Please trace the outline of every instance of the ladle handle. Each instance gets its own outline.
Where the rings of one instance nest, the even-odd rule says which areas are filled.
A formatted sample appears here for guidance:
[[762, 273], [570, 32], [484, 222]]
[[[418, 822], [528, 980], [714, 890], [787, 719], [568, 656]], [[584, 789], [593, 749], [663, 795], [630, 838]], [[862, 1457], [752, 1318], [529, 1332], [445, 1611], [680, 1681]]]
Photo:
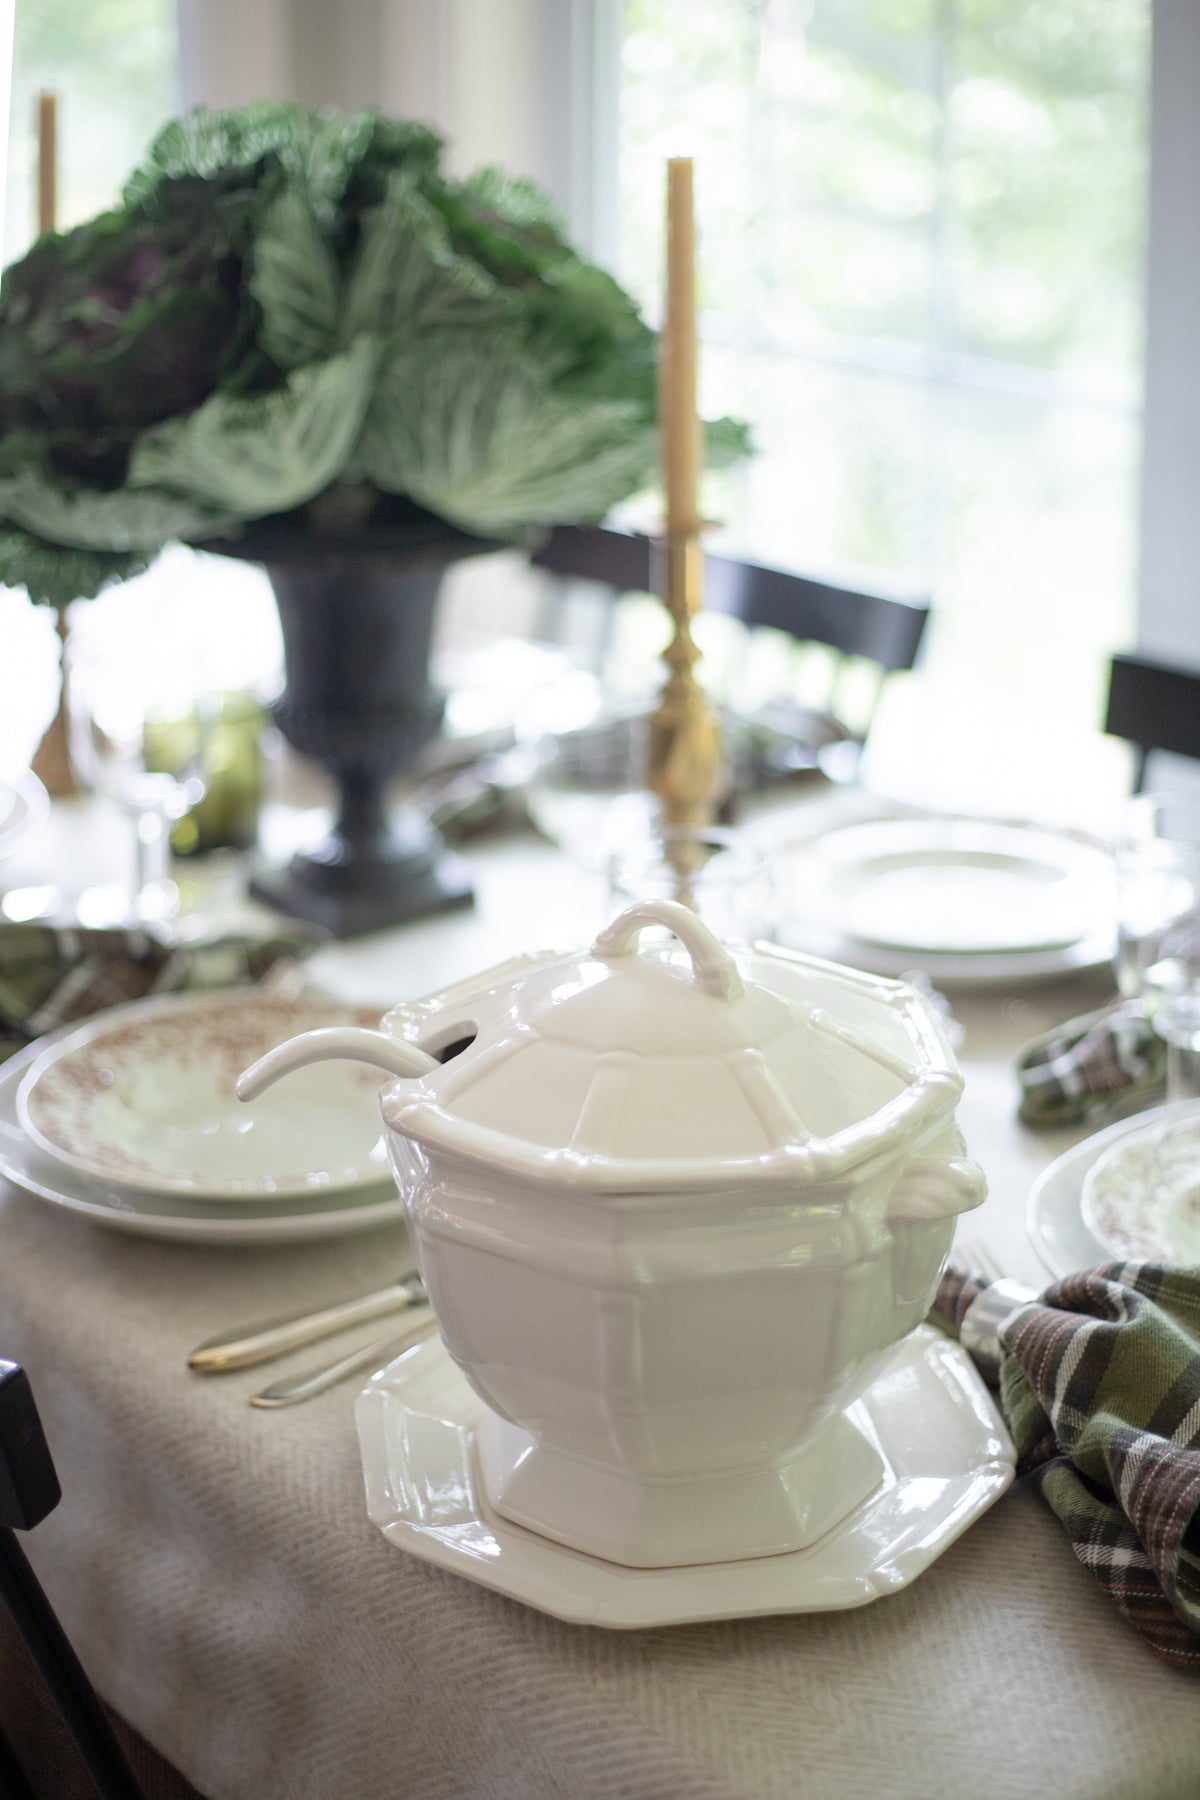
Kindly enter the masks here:
[[281, 1077], [314, 1062], [332, 1059], [347, 1059], [374, 1065], [394, 1077], [418, 1078], [439, 1067], [437, 1060], [409, 1042], [381, 1032], [358, 1027], [321, 1027], [301, 1034], [267, 1052], [239, 1076], [236, 1083], [237, 1097], [244, 1101], [251, 1101]]
[[734, 959], [694, 911], [679, 901], [652, 899], [629, 906], [596, 937], [591, 952], [598, 957], [609, 957], [632, 953], [640, 932], [654, 926], [664, 926], [679, 938], [690, 957], [696, 982], [707, 992], [722, 999], [736, 1000], [744, 994], [744, 985]]

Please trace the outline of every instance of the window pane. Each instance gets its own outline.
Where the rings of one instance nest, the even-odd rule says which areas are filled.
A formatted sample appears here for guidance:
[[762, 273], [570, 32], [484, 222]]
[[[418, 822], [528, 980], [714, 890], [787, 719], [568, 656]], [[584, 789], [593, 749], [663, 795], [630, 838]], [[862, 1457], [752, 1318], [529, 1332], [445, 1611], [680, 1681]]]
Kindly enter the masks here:
[[21, 255], [37, 233], [37, 173], [36, 106], [40, 90], [58, 95], [58, 227], [65, 230], [113, 204], [125, 179], [160, 126], [180, 109], [175, 0], [19, 0], [16, 10], [13, 86], [4, 230], [4, 262]]
[[1043, 796], [1037, 720], [1119, 782], [1122, 768], [1096, 734], [1107, 655], [1133, 638], [1150, 0], [720, 0], [624, 0], [620, 148], [621, 274], [653, 314], [660, 308], [665, 157], [695, 155], [706, 407], [750, 418], [760, 454], [739, 475], [714, 483], [709, 505], [726, 520], [725, 539], [749, 555], [807, 570], [836, 569], [934, 595], [922, 695], [979, 737], [999, 719], [1031, 719], [1002, 771], [1020, 782], [1023, 756], [1035, 799]]

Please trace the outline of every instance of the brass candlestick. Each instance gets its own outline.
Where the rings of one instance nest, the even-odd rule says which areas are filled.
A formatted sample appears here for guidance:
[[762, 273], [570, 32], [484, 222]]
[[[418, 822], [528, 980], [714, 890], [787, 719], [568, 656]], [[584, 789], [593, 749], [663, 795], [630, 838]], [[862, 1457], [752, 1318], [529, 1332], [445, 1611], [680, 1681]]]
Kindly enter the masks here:
[[665, 315], [660, 340], [659, 387], [663, 484], [666, 501], [665, 576], [657, 584], [675, 629], [663, 656], [669, 671], [656, 711], [650, 721], [646, 786], [659, 798], [666, 859], [677, 876], [678, 898], [690, 901], [691, 878], [704, 855], [691, 834], [713, 823], [722, 786], [724, 765], [717, 718], [694, 672], [700, 655], [691, 630], [702, 603], [703, 565], [698, 489], [703, 444], [696, 404], [697, 350], [693, 168], [690, 158], [670, 158], [667, 165], [667, 254]]
[[664, 601], [675, 629], [663, 657], [670, 671], [649, 724], [647, 786], [660, 800], [662, 825], [668, 830], [697, 829], [713, 824], [725, 775], [719, 723], [707, 695], [696, 678], [695, 666], [701, 656], [692, 636], [692, 624], [702, 605], [703, 555], [698, 532], [669, 535], [665, 541]]

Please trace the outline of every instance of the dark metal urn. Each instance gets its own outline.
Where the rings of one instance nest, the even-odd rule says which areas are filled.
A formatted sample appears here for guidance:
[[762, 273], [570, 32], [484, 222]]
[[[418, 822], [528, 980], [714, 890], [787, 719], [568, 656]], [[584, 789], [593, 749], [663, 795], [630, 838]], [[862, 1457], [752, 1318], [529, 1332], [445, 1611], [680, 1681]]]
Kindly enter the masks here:
[[388, 807], [390, 781], [414, 762], [442, 725], [443, 699], [430, 684], [428, 657], [444, 570], [455, 560], [497, 547], [438, 523], [432, 532], [366, 534], [361, 538], [295, 546], [253, 526], [234, 553], [263, 562], [273, 587], [282, 628], [285, 663], [285, 691], [271, 710], [289, 745], [320, 763], [334, 777], [340, 796], [336, 819], [324, 841], [294, 857], [286, 869], [259, 872], [250, 883], [253, 896], [278, 910], [321, 926], [341, 939], [472, 903], [473, 894], [465, 864], [448, 852], [437, 830], [412, 806]]

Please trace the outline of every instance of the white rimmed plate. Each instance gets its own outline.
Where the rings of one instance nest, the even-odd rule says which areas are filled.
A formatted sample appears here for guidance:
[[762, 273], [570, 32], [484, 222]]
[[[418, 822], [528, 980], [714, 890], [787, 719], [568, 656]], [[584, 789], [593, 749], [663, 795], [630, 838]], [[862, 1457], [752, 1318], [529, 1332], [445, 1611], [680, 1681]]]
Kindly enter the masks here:
[[1103, 849], [1065, 833], [987, 820], [930, 817], [872, 820], [842, 827], [781, 852], [777, 870], [777, 896], [784, 941], [894, 976], [919, 964], [941, 979], [982, 982], [1053, 975], [1098, 965], [1112, 957], [1114, 938], [1111, 861]]
[[250, 1106], [236, 1100], [236, 1076], [267, 1050], [304, 1030], [339, 1024], [379, 1025], [379, 1012], [315, 998], [286, 999], [235, 988], [218, 992], [173, 995], [112, 1008], [44, 1048], [22, 1078], [16, 1100], [19, 1123], [39, 1150], [81, 1174], [144, 1192], [193, 1196], [223, 1202], [288, 1198], [378, 1185], [388, 1174], [378, 1115], [379, 1072], [349, 1062], [328, 1064], [292, 1075]]
[[1113, 1253], [1093, 1234], [1084, 1218], [1082, 1208], [1083, 1187], [1089, 1171], [1116, 1143], [1144, 1129], [1151, 1119], [1162, 1122], [1195, 1114], [1197, 1102], [1184, 1100], [1118, 1122], [1086, 1138], [1053, 1161], [1033, 1183], [1027, 1204], [1026, 1224], [1029, 1237], [1042, 1262], [1053, 1276], [1058, 1277], [1114, 1259]]
[[390, 1179], [374, 1187], [272, 1202], [247, 1201], [235, 1209], [224, 1203], [148, 1193], [88, 1178], [42, 1152], [27, 1138], [17, 1119], [15, 1101], [20, 1081], [47, 1041], [43, 1039], [0, 1064], [0, 1174], [28, 1194], [96, 1224], [131, 1235], [171, 1241], [219, 1246], [247, 1246], [337, 1237], [389, 1225], [394, 1229], [404, 1219], [404, 1205]]
[[886, 1472], [879, 1486], [856, 1510], [807, 1550], [729, 1563], [654, 1569], [628, 1568], [573, 1550], [495, 1516], [482, 1492], [474, 1442], [483, 1407], [436, 1337], [413, 1347], [372, 1379], [356, 1403], [369, 1516], [390, 1542], [426, 1560], [569, 1621], [616, 1628], [641, 1628], [694, 1621], [850, 1608], [895, 1591], [912, 1581], [1004, 1492], [1013, 1479], [1015, 1452], [991, 1399], [962, 1348], [927, 1327], [919, 1327], [892, 1350], [865, 1396], [848, 1411], [881, 1453]]

